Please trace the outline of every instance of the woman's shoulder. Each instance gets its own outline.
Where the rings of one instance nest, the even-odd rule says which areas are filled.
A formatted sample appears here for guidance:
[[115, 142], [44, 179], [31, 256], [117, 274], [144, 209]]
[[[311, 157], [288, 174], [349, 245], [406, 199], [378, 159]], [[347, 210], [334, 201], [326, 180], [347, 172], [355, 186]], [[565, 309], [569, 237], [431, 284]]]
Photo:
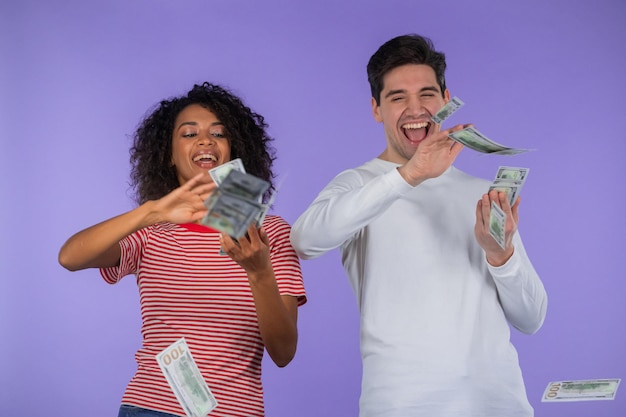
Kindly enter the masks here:
[[275, 214], [268, 214], [263, 221], [263, 226], [267, 231], [269, 227], [272, 229], [281, 228], [289, 228], [291, 227], [285, 219], [279, 215]]

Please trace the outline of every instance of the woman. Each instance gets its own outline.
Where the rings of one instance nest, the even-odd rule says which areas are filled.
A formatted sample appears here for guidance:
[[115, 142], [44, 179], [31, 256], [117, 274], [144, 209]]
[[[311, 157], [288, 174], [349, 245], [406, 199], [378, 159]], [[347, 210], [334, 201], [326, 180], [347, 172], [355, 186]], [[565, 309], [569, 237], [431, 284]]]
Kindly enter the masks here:
[[297, 342], [297, 307], [306, 302], [299, 261], [289, 241], [290, 226], [280, 217], [268, 214], [260, 229], [251, 224], [246, 235], [236, 240], [198, 223], [207, 212], [203, 202], [216, 187], [208, 174], [208, 170], [240, 157], [247, 172], [272, 183], [274, 153], [263, 117], [253, 112], [227, 89], [208, 83], [193, 87], [186, 95], [161, 102], [137, 129], [131, 151], [131, 177], [138, 205], [135, 209], [81, 231], [71, 237], [60, 250], [59, 263], [70, 271], [99, 267], [104, 280], [112, 285], [128, 274], [135, 274], [140, 294], [143, 342], [136, 354], [138, 368], [123, 396], [119, 416], [186, 416], [156, 362], [156, 355], [184, 336], [192, 355], [218, 404], [210, 416], [264, 416], [261, 364], [264, 348], [279, 367], [286, 366], [295, 354]]

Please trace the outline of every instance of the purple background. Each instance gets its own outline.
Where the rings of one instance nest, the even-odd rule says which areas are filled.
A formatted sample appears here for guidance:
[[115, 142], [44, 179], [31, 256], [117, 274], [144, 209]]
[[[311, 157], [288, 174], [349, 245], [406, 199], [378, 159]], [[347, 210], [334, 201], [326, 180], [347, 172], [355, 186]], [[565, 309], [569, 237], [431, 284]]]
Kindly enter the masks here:
[[[73, 232], [132, 208], [128, 187], [130, 135], [147, 109], [161, 99], [186, 92], [193, 83], [209, 80], [228, 86], [268, 120], [278, 153], [277, 172], [282, 183], [274, 210], [292, 223], [335, 173], [378, 155], [384, 146], [383, 128], [372, 119], [365, 68], [368, 59], [380, 44], [393, 36], [413, 32], [429, 35], [448, 56], [448, 88], [467, 103], [450, 121], [472, 124], [499, 143], [537, 150], [517, 157], [483, 156], [465, 149], [455, 165], [475, 175], [491, 179], [500, 164], [532, 168], [523, 193], [520, 228], [529, 254], [549, 293], [548, 314], [543, 328], [533, 337], [513, 332], [529, 396], [538, 416], [626, 416], [626, 392], [619, 392], [615, 401], [545, 404], [539, 401], [549, 380], [626, 377], [625, 308], [624, 150], [626, 4], [623, 0], [437, 1], [196, 1], [3, 1], [0, 5], [0, 188], [2, 192], [0, 252], [0, 415], [9, 417], [62, 416], [108, 417], [116, 415], [122, 393], [135, 368], [133, 353], [140, 345], [138, 296], [132, 276], [115, 286], [106, 285], [95, 270], [69, 273], [57, 264], [58, 248]], [[361, 369], [358, 347], [358, 313], [336, 251], [302, 264], [310, 302], [300, 309], [298, 355], [285, 370], [266, 360], [264, 370], [268, 417], [357, 416]]]

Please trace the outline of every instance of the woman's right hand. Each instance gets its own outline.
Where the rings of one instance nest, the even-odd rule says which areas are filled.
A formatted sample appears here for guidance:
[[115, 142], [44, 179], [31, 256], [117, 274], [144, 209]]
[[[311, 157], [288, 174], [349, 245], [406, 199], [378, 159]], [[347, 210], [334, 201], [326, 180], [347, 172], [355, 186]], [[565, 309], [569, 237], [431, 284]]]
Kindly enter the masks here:
[[177, 224], [186, 223], [194, 223], [200, 220], [207, 212], [204, 202], [217, 186], [211, 179], [208, 173], [202, 173], [197, 175], [184, 184], [160, 199], [155, 201], [151, 211], [155, 217], [154, 222], [166, 221]]

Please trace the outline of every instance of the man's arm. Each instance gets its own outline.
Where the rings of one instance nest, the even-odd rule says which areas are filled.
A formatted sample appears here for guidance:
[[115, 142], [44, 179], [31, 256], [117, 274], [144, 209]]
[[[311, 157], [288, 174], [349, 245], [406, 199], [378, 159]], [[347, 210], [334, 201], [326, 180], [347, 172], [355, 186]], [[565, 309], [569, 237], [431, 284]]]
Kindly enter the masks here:
[[487, 265], [497, 287], [499, 299], [507, 319], [516, 329], [527, 334], [533, 334], [540, 329], [545, 319], [547, 308], [547, 294], [541, 281], [526, 253], [520, 237], [517, 233], [513, 240], [515, 249], [513, 254], [503, 266], [497, 266]]
[[294, 224], [291, 233], [292, 244], [301, 258], [306, 259], [314, 258], [341, 245], [386, 210], [400, 196], [430, 178], [438, 177], [449, 168], [462, 149], [462, 145], [449, 139], [448, 134], [469, 125], [458, 125], [442, 132], [437, 125], [433, 131], [418, 147], [414, 155], [402, 165], [397, 168], [364, 183], [363, 179], [356, 170], [350, 170], [338, 175], [319, 195]]
[[[547, 295], [540, 279], [526, 253], [517, 229], [520, 198], [510, 207], [506, 193], [492, 190], [489, 194], [484, 194], [477, 204], [476, 215], [475, 235], [478, 243], [484, 250], [489, 270], [497, 287], [500, 301], [508, 321], [516, 328], [524, 333], [531, 334], [536, 332], [542, 325], [545, 318], [547, 306]], [[489, 219], [491, 207], [491, 201], [495, 201], [503, 210], [507, 217], [505, 228], [505, 248], [501, 248], [489, 233]]]
[[324, 188], [313, 202], [294, 224], [291, 230], [291, 242], [299, 256], [303, 259], [309, 259], [317, 257], [328, 251], [340, 246], [382, 213], [403, 194], [412, 188], [401, 176], [396, 168], [369, 181], [364, 184], [361, 175], [355, 170], [346, 171], [340, 174]]

